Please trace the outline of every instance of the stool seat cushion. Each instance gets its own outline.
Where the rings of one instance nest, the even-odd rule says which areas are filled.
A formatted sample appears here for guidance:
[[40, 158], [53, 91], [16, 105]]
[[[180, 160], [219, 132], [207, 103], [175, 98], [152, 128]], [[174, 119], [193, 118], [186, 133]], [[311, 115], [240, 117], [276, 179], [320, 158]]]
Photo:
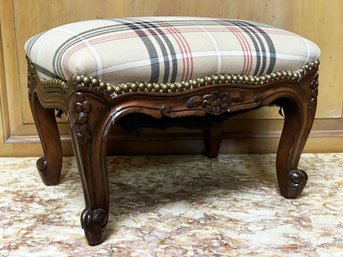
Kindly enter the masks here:
[[60, 26], [34, 36], [26, 42], [25, 47], [26, 54], [35, 66], [43, 78], [59, 78], [67, 81], [72, 75], [83, 75], [96, 77], [112, 84], [118, 84], [132, 81], [158, 83], [171, 83], [179, 81], [186, 81], [211, 74], [234, 74], [260, 76], [277, 71], [295, 71], [303, 67], [306, 63], [319, 59], [321, 49], [312, 42], [294, 33], [267, 25], [249, 21], [198, 17], [139, 17], [135, 18], [105, 19], [83, 21]]

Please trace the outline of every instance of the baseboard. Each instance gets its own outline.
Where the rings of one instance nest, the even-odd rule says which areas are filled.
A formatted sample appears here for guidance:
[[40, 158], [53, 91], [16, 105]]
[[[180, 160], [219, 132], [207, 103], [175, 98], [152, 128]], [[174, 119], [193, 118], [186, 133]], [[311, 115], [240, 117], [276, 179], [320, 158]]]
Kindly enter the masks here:
[[[200, 131], [196, 132], [182, 132], [174, 132], [144, 133], [139, 137], [135, 137], [122, 134], [120, 135], [110, 135], [108, 139], [108, 155], [144, 155], [189, 154], [201, 154], [203, 150], [202, 134]], [[281, 131], [267, 131], [258, 133], [242, 132], [224, 132], [222, 136], [222, 142], [220, 150], [221, 154], [255, 153], [259, 154], [266, 153], [276, 153]], [[343, 152], [343, 130], [314, 130], [311, 133], [305, 148], [303, 152]], [[39, 137], [31, 135], [32, 136], [13, 136], [7, 139], [5, 143], [0, 145], [0, 156], [38, 156], [42, 154]], [[70, 139], [69, 135], [62, 135], [62, 139], [64, 155], [73, 155]]]

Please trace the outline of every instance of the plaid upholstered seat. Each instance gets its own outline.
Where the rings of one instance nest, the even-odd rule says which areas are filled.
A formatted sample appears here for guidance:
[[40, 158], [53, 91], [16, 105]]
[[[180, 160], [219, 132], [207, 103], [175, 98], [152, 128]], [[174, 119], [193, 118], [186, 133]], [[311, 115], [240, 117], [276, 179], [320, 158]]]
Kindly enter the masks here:
[[67, 81], [72, 75], [84, 75], [96, 77], [112, 84], [116, 84], [133, 81], [164, 83], [179, 81], [185, 81], [210, 74], [226, 73], [258, 76], [282, 70], [298, 70], [306, 63], [318, 59], [320, 55], [320, 50], [314, 43], [296, 34], [266, 25], [248, 21], [223, 19], [192, 17], [146, 17], [142, 18], [128, 18], [84, 21], [65, 25], [52, 29], [37, 35], [28, 40], [25, 46], [26, 53], [43, 78], [59, 78]]
[[[29, 100], [34, 120], [43, 146], [44, 156], [37, 161], [37, 168], [45, 184], [52, 185], [59, 183], [62, 164], [62, 145], [55, 117], [55, 108], [66, 113], [73, 146], [82, 182], [85, 204], [80, 220], [89, 244], [94, 245], [101, 243], [108, 233], [104, 233], [109, 216], [109, 184], [106, 166], [106, 149], [112, 140], [108, 140], [112, 124], [117, 124], [138, 135], [142, 127], [166, 129], [171, 126], [189, 127], [195, 129], [202, 129], [206, 156], [213, 159], [219, 154], [223, 121], [237, 114], [264, 106], [278, 105], [284, 110], [285, 120], [276, 158], [276, 169], [280, 192], [285, 198], [295, 198], [301, 193], [308, 179], [306, 172], [297, 168], [300, 156], [313, 124], [317, 104], [318, 86], [318, 70], [320, 50], [314, 43], [296, 34], [266, 25], [248, 21], [194, 17], [143, 17], [84, 21], [61, 26], [32, 37], [25, 45], [28, 60]], [[195, 152], [198, 144], [192, 143], [190, 149], [188, 142], [183, 145]], [[129, 138], [125, 138], [115, 149], [122, 152], [121, 145]], [[157, 144], [153, 143], [142, 151], [149, 151]], [[166, 152], [173, 152], [166, 144]]]

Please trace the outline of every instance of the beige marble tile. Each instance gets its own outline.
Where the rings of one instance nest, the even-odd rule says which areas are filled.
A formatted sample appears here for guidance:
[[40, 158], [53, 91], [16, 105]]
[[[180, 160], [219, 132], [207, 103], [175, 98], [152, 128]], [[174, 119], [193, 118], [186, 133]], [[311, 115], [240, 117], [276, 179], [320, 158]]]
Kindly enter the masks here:
[[343, 256], [343, 154], [306, 154], [302, 156], [300, 167], [308, 172], [309, 181], [301, 197], [295, 200], [284, 199], [280, 196], [277, 188], [275, 170], [275, 155], [221, 155], [218, 159], [212, 160], [199, 156], [129, 157], [108, 157], [110, 183], [111, 207], [106, 241], [95, 247], [88, 246], [79, 222], [79, 216], [84, 206], [83, 196], [75, 158], [64, 158], [61, 184], [50, 187], [44, 185], [35, 169], [36, 158], [0, 158], [0, 256], [256, 256]]

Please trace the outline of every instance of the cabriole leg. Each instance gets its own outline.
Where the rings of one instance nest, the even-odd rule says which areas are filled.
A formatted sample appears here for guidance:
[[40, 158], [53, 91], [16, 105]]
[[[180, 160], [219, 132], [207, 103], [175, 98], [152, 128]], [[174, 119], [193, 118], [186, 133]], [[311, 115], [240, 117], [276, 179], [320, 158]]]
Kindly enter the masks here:
[[295, 198], [300, 195], [306, 184], [308, 178], [306, 172], [298, 168], [299, 159], [304, 147], [313, 124], [317, 104], [318, 84], [318, 76], [316, 75], [313, 79], [298, 87], [302, 89], [299, 94], [302, 96], [298, 101], [295, 100], [287, 99], [283, 102], [282, 106], [284, 110], [285, 118], [283, 131], [281, 137], [277, 154], [277, 162], [276, 164], [278, 181], [281, 194], [286, 198]]
[[44, 157], [41, 157], [37, 162], [37, 168], [41, 177], [43, 181], [46, 185], [54, 185], [59, 183], [61, 171], [62, 163], [62, 149], [60, 137], [55, 116], [54, 109], [48, 109], [43, 107], [40, 102], [36, 94], [32, 92], [29, 92], [29, 97], [30, 105], [35, 124], [39, 135], [44, 153]]
[[108, 178], [106, 166], [106, 145], [104, 133], [106, 123], [109, 113], [104, 104], [100, 100], [79, 92], [75, 93], [71, 102], [69, 117], [74, 151], [77, 161], [81, 178], [86, 206], [81, 215], [81, 224], [89, 244], [94, 245], [101, 243], [104, 239], [104, 231], [107, 224], [109, 207], [109, 191]]

